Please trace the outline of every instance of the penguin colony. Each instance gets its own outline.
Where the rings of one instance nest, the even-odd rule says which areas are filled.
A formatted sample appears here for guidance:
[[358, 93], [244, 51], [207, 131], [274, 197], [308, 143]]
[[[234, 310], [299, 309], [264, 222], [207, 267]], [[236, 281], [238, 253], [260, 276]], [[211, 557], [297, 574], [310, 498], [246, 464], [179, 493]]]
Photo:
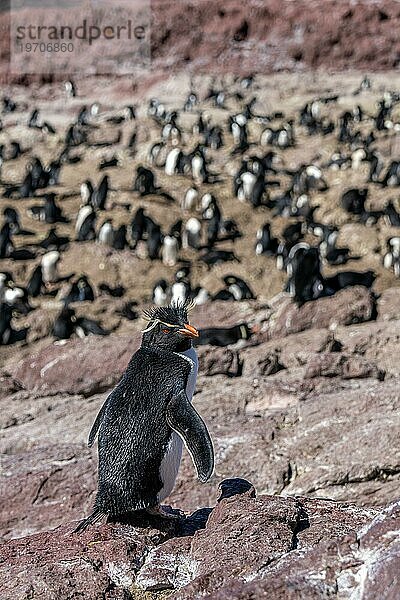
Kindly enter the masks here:
[[[274, 106], [262, 100], [263, 79], [249, 74], [246, 78], [208, 80], [206, 90], [201, 82], [188, 81], [186, 97], [179, 103], [161, 97], [134, 103], [131, 98], [117, 108], [104, 105], [101, 99], [87, 103], [78, 83], [70, 81], [57, 91], [62, 119], [21, 98], [20, 90], [1, 99], [0, 162], [0, 346], [37, 340], [36, 324], [46, 312], [51, 315], [51, 326], [44, 334], [59, 340], [73, 336], [106, 335], [138, 317], [138, 305], [147, 302], [161, 307], [192, 300], [199, 304], [217, 301], [247, 301], [270, 296], [271, 283], [290, 294], [299, 306], [352, 285], [373, 286], [378, 272], [386, 281], [400, 277], [400, 210], [397, 191], [400, 184], [400, 158], [396, 153], [396, 141], [400, 129], [399, 92], [379, 89], [366, 77], [344, 98], [331, 92], [313, 96], [286, 111], [284, 103]], [[252, 334], [247, 324], [240, 332], [208, 332], [204, 338], [222, 346]], [[372, 264], [366, 265], [361, 241], [370, 231], [379, 232], [380, 243], [373, 250]], [[348, 226], [357, 227], [360, 243], [345, 237]]]

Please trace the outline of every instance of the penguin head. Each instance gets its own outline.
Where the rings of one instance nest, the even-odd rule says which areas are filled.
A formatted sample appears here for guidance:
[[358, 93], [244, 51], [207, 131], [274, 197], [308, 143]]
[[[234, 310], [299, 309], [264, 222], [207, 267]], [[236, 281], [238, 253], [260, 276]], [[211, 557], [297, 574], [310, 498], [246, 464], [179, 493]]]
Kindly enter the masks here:
[[182, 352], [189, 349], [192, 344], [192, 339], [200, 337], [197, 329], [190, 325], [188, 317], [188, 312], [194, 306], [193, 302], [184, 302], [182, 303], [174, 303], [165, 307], [155, 307], [144, 312], [144, 318], [148, 321], [148, 325], [143, 332], [142, 345], [148, 347], [153, 347], [162, 350], [173, 352]]

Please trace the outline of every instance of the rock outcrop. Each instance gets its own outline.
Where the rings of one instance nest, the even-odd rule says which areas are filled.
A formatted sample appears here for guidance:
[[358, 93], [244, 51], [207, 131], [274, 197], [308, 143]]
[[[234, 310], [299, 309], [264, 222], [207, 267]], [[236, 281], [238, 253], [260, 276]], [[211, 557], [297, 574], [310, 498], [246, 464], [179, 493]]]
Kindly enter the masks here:
[[202, 597], [216, 598], [322, 598], [326, 597], [396, 598], [399, 583], [399, 553], [400, 503], [394, 503], [379, 511], [330, 501], [262, 495], [257, 497], [253, 486], [242, 480], [231, 480], [222, 483], [229, 493], [222, 493], [216, 506], [199, 510], [185, 518], [169, 521], [140, 516], [131, 524], [97, 526], [79, 535], [72, 533], [75, 524], [70, 523], [54, 530], [8, 542], [3, 546], [0, 567], [0, 583], [3, 600], [45, 598], [84, 598], [88, 600], [167, 597], [184, 600]]
[[171, 594], [173, 598], [249, 598], [253, 597], [288, 598], [396, 598], [400, 556], [398, 547], [400, 458], [400, 367], [396, 359], [400, 335], [400, 320], [395, 318], [396, 290], [388, 290], [377, 302], [369, 293], [357, 288], [297, 308], [283, 295], [264, 307], [256, 303], [213, 306], [209, 313], [203, 308], [193, 313], [192, 321], [203, 326], [219, 325], [222, 313], [229, 324], [245, 320], [256, 326], [253, 338], [228, 348], [198, 347], [201, 367], [194, 403], [208, 424], [215, 444], [216, 472], [206, 485], [198, 484], [189, 457], [185, 455], [176, 488], [168, 501], [176, 509], [184, 510], [186, 517], [172, 523], [141, 520], [126, 524], [104, 524], [79, 536], [70, 534], [77, 520], [90, 513], [96, 487], [96, 453], [86, 447], [87, 433], [111, 386], [118, 380], [139, 340], [138, 331], [131, 336], [110, 335], [106, 340], [90, 338], [35, 349], [23, 359], [6, 364], [1, 375], [0, 414], [2, 466], [0, 477], [0, 530], [2, 537], [0, 575], [1, 598], [156, 598]]

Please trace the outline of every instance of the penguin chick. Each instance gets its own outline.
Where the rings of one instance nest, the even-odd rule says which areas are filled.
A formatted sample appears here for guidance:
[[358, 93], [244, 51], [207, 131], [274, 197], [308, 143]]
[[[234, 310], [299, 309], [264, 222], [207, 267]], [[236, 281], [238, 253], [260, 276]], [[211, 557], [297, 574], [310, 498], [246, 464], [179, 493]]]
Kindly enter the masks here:
[[106, 515], [113, 521], [124, 520], [134, 511], [143, 510], [165, 517], [159, 505], [172, 491], [180, 464], [183, 440], [188, 448], [200, 481], [205, 482], [210, 478], [214, 467], [214, 455], [212, 443], [206, 425], [191, 404], [197, 376], [197, 355], [190, 342], [200, 334], [188, 321], [188, 303], [155, 308], [145, 313], [148, 325], [143, 334], [141, 347], [133, 356], [120, 382], [107, 399], [100, 411], [89, 434], [89, 446], [93, 445], [97, 433], [99, 454], [98, 489], [93, 513], [79, 525], [75, 531], [79, 532]]

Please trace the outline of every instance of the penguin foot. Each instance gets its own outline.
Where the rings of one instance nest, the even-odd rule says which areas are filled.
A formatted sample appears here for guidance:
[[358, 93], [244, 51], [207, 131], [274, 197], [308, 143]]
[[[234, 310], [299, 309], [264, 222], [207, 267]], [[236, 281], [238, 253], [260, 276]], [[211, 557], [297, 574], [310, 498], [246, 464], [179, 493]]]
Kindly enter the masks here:
[[165, 511], [163, 507], [160, 505], [158, 505], [147, 509], [146, 510], [147, 513], [153, 516], [157, 516], [165, 519], [174, 520], [178, 520], [185, 516], [184, 515], [181, 510], [180, 512], [179, 510], [178, 514]]

